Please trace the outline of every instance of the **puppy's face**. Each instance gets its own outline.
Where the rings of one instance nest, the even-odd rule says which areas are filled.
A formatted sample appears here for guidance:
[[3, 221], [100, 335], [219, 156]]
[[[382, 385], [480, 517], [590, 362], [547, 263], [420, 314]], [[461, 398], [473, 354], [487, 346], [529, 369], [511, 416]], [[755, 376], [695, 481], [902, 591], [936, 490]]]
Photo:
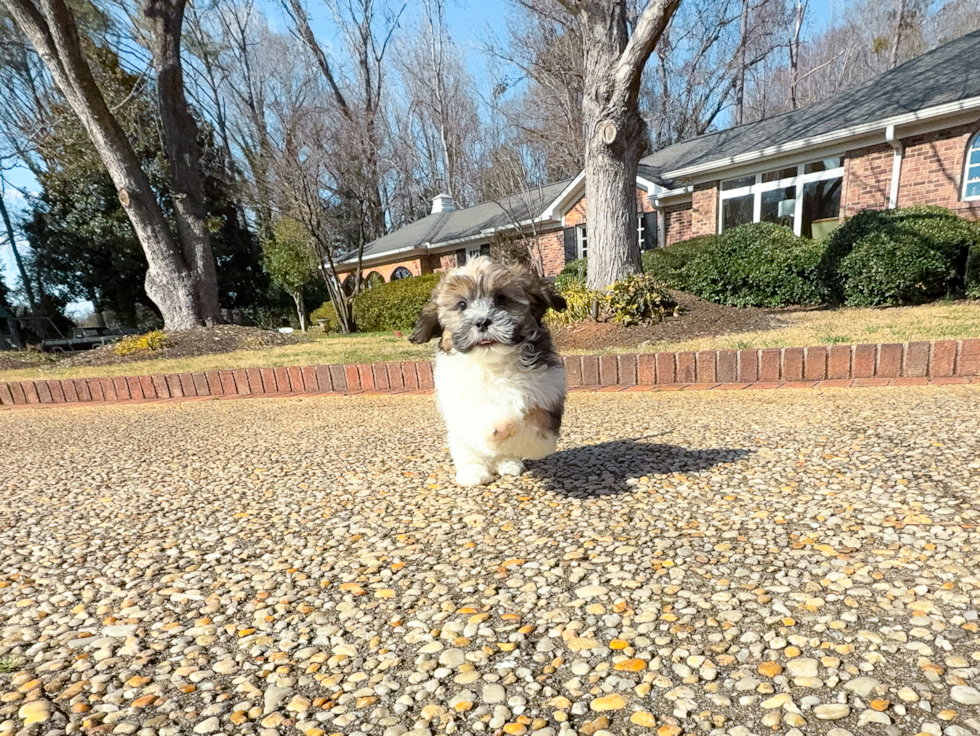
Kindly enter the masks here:
[[517, 346], [541, 326], [541, 320], [549, 307], [560, 310], [565, 308], [565, 302], [552, 286], [519, 266], [506, 266], [480, 257], [448, 273], [433, 291], [432, 300], [423, 310], [415, 331], [409, 338], [412, 342], [423, 343], [441, 334], [440, 348], [447, 352], [453, 349], [461, 353]]

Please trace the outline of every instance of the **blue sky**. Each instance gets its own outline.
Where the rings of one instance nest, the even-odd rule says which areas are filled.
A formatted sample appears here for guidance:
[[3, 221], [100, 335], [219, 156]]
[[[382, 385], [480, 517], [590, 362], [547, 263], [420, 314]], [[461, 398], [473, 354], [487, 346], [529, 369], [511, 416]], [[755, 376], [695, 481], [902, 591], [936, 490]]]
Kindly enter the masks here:
[[[486, 62], [481, 51], [491, 34], [503, 40], [505, 33], [505, 17], [509, 10], [508, 0], [447, 0], [446, 17], [450, 31], [468, 59], [471, 74], [478, 84], [486, 72]], [[824, 27], [844, 5], [844, 0], [811, 0], [808, 32], [813, 33]], [[314, 30], [331, 45], [337, 41], [335, 32], [323, 5], [313, 0], [309, 4]], [[11, 251], [4, 233], [0, 240], [4, 244], [0, 248], [0, 276], [10, 288], [20, 283]], [[21, 167], [5, 172], [6, 179], [16, 187], [36, 192], [37, 184], [30, 172]], [[280, 4], [274, 0], [260, 0], [274, 27], [285, 28], [286, 18]], [[8, 187], [5, 194], [5, 201], [15, 221], [24, 212], [24, 200], [20, 194]], [[413, 2], [406, 12], [411, 13], [418, 6]], [[79, 305], [78, 311], [85, 311], [87, 305]]]

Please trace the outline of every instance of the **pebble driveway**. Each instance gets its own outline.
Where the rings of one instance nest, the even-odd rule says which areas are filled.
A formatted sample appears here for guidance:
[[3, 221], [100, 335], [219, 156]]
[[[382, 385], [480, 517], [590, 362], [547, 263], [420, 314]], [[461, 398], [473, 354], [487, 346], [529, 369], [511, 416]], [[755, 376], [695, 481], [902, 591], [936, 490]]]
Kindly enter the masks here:
[[530, 465], [529, 474], [482, 489], [457, 489], [431, 396], [336, 397], [0, 412], [0, 734], [281, 734], [387, 736], [435, 734], [634, 735], [863, 734], [968, 736], [980, 731], [980, 386], [812, 391], [573, 395], [558, 454]]

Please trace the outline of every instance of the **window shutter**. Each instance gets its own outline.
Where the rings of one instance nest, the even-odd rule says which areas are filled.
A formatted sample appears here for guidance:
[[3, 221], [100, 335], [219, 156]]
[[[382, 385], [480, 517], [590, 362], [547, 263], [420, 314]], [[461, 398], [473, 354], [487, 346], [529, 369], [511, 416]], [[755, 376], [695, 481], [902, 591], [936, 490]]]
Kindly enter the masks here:
[[658, 247], [658, 234], [657, 230], [658, 224], [657, 212], [642, 213], [643, 223], [643, 238], [644, 242], [641, 245], [641, 250], [650, 250]]
[[456, 251], [456, 266], [461, 267], [465, 265], [466, 261], [466, 249], [460, 249]]
[[576, 229], [573, 227], [568, 227], [563, 229], [563, 240], [565, 264], [569, 263], [577, 258], [577, 250]]

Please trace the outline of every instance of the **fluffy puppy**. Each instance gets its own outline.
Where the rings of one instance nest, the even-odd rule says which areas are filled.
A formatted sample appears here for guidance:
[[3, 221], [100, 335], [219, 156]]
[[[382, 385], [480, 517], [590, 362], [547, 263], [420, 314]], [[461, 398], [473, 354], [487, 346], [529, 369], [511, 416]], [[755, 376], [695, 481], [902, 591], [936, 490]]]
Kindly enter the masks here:
[[519, 266], [506, 266], [481, 256], [446, 274], [435, 288], [430, 302], [423, 308], [410, 341], [420, 344], [438, 337], [434, 377], [438, 408], [447, 426], [449, 447], [456, 470], [456, 482], [463, 487], [491, 483], [495, 474], [518, 475], [524, 471], [523, 459], [539, 459], [555, 451], [564, 405], [566, 390], [564, 369], [543, 319], [547, 309], [564, 310], [567, 304], [549, 283]]

